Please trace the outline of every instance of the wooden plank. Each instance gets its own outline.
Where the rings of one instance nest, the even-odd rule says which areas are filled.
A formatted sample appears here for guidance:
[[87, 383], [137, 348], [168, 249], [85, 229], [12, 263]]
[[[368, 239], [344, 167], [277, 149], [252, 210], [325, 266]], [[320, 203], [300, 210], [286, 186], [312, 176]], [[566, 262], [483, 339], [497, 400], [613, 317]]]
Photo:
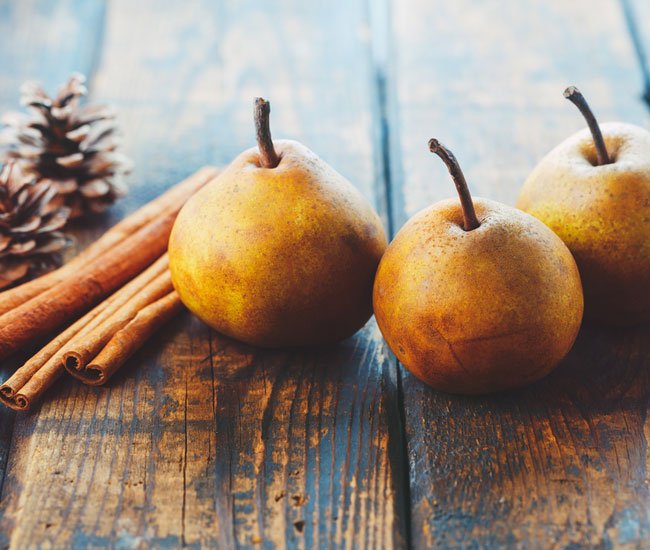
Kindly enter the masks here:
[[[0, 2], [0, 67], [4, 69], [0, 73], [0, 112], [18, 109], [21, 83], [29, 79], [38, 79], [49, 89], [53, 91], [74, 71], [91, 72], [101, 33], [104, 10], [103, 1], [66, 0], [54, 3], [46, 0], [26, 0], [19, 2]], [[2, 518], [5, 505], [2, 491], [8, 457], [13, 434], [15, 414], [3, 408], [0, 412], [0, 518]], [[17, 359], [0, 364], [0, 380], [4, 380], [15, 367]], [[0, 548], [8, 544], [8, 532], [0, 522]]]
[[45, 0], [29, 0], [17, 2], [0, 1], [0, 28], [2, 43], [0, 54], [0, 108], [3, 112], [18, 107], [20, 85], [26, 80], [38, 80], [49, 90], [54, 92], [74, 70], [90, 75], [101, 47], [104, 4], [103, 0], [63, 0], [55, 3]]
[[[432, 391], [404, 371], [403, 388], [410, 468], [411, 537], [414, 548], [448, 547], [492, 548], [645, 547], [650, 540], [647, 456], [650, 334], [649, 328], [583, 330], [569, 359], [548, 378], [529, 388], [500, 396], [465, 398]], [[420, 208], [455, 193], [443, 164], [427, 151], [427, 138], [438, 137], [458, 155], [473, 193], [513, 204], [524, 178], [544, 153], [584, 124], [576, 111], [561, 95], [566, 85], [575, 84], [585, 92], [601, 119], [620, 119], [647, 126], [648, 116], [639, 100], [637, 67], [619, 4], [605, 0], [572, 3], [554, 0], [509, 3], [507, 10], [499, 0], [444, 2], [405, 1], [392, 3], [394, 27], [392, 113], [397, 133], [392, 182], [398, 227]]]
[[650, 4], [642, 0], [621, 0], [621, 6], [624, 13], [629, 35], [637, 58], [639, 70], [641, 78], [641, 96], [650, 109]]
[[[352, 339], [326, 350], [265, 352], [229, 341], [186, 314], [147, 346], [108, 388], [93, 389], [62, 383], [39, 411], [19, 420], [5, 491], [7, 507], [4, 523], [12, 530], [11, 545], [41, 544], [56, 546], [252, 546], [262, 542], [267, 547], [363, 546], [386, 548], [403, 545], [405, 529], [400, 416], [395, 394], [396, 368], [373, 322]], [[286, 0], [269, 5], [259, 2], [116, 1], [108, 4], [105, 50], [91, 90], [94, 98], [115, 102], [122, 115], [126, 151], [136, 160], [131, 197], [113, 210], [113, 217], [124, 214], [204, 163], [224, 163], [253, 142], [252, 97], [260, 94], [271, 99], [273, 134], [301, 140], [347, 176], [383, 211], [382, 160], [375, 114], [376, 103], [364, 2], [304, 3]]]

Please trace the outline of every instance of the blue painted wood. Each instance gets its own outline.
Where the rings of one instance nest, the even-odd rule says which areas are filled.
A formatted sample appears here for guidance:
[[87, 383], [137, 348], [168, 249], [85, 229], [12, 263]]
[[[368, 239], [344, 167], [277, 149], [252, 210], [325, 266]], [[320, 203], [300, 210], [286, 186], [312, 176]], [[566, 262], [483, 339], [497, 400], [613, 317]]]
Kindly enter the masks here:
[[48, 90], [55, 91], [72, 71], [80, 71], [90, 77], [100, 54], [103, 35], [104, 0], [65, 0], [54, 2], [47, 0], [1, 0], [0, 5], [0, 31], [2, 39], [0, 54], [0, 109], [4, 111], [18, 107], [20, 85], [26, 80], [39, 79]]
[[[19, 109], [20, 84], [27, 79], [38, 79], [49, 89], [53, 91], [66, 80], [70, 72], [77, 71], [91, 75], [100, 49], [104, 15], [104, 1], [86, 0], [64, 0], [56, 3], [45, 0], [24, 0], [19, 1], [1, 0], [0, 5], [0, 111]], [[4, 547], [8, 542], [11, 528], [5, 517], [6, 492], [2, 489], [15, 490], [13, 473], [9, 473], [5, 481], [5, 473], [14, 430], [15, 414], [3, 408], [0, 412], [0, 547]], [[4, 379], [13, 370], [17, 359], [0, 364], [0, 379]], [[25, 426], [24, 420], [19, 420], [19, 426]]]
[[[96, 389], [61, 383], [39, 411], [21, 421], [15, 432], [6, 508], [13, 544], [46, 543], [56, 546], [114, 546], [319, 547], [403, 547], [406, 534], [403, 449], [395, 365], [373, 322], [353, 338], [329, 349], [267, 352], [238, 344], [210, 331], [187, 313], [149, 344], [108, 387]], [[379, 108], [368, 11], [363, 0], [327, 2], [212, 2], [138, 1], [116, 0], [108, 3], [102, 54], [91, 85], [91, 98], [116, 104], [121, 117], [125, 150], [135, 161], [130, 193], [100, 224], [108, 224], [206, 163], [223, 164], [254, 143], [252, 100], [257, 94], [271, 99], [273, 136], [300, 139], [346, 176], [374, 203], [387, 221]]]
[[[647, 547], [650, 536], [647, 441], [649, 380], [650, 327], [629, 329], [583, 329], [571, 355], [550, 377], [531, 387], [503, 395], [471, 398], [451, 396], [429, 389], [404, 370], [400, 372], [405, 411], [410, 470], [411, 538], [414, 548], [510, 548]], [[575, 84], [584, 92], [601, 120], [617, 119], [648, 126], [648, 114], [640, 99], [640, 76], [619, 3], [606, 0], [575, 2], [545, 0], [507, 4], [497, 1], [424, 2], [408, 1], [393, 2], [392, 78], [388, 92], [392, 127], [397, 128], [396, 154], [392, 156], [392, 205], [397, 227], [418, 210], [438, 200], [454, 196], [455, 191], [443, 164], [428, 151], [427, 140], [436, 136], [454, 151], [463, 168], [472, 192], [513, 205], [524, 178], [546, 152], [585, 124], [561, 93], [567, 85]]]
[[[0, 545], [106, 546], [343, 547], [519, 546], [523, 541], [564, 544], [636, 545], [648, 539], [646, 468], [648, 330], [585, 330], [566, 364], [545, 381], [517, 394], [486, 398], [454, 398], [430, 391], [397, 366], [372, 322], [354, 338], [330, 349], [264, 352], [225, 339], [186, 314], [159, 334], [107, 388], [93, 389], [61, 382], [41, 409], [12, 423], [14, 416], [0, 411], [0, 472], [8, 457], [9, 467], [0, 498]], [[606, 0], [594, 0], [586, 20], [583, 7], [554, 0], [516, 6], [505, 13], [500, 3], [361, 2], [236, 2], [110, 1], [46, 2], [0, 0], [0, 108], [13, 107], [21, 80], [38, 75], [51, 88], [75, 68], [91, 73], [91, 98], [115, 103], [121, 114], [126, 150], [136, 161], [130, 196], [90, 227], [77, 230], [82, 243], [204, 163], [224, 163], [253, 142], [251, 98], [261, 94], [271, 99], [274, 136], [299, 138], [345, 174], [377, 205], [387, 224], [396, 228], [417, 209], [453, 191], [444, 171], [425, 149], [432, 129], [458, 152], [473, 190], [512, 203], [519, 183], [542, 153], [581, 124], [559, 92], [570, 81], [583, 87], [603, 115], [648, 123], [638, 98], [638, 74], [621, 13]], [[402, 414], [408, 427], [408, 448], [402, 434]]]
[[621, 0], [621, 4], [628, 29], [628, 33], [630, 37], [638, 63], [641, 80], [641, 96], [650, 109], [650, 5], [646, 2], [642, 0]]

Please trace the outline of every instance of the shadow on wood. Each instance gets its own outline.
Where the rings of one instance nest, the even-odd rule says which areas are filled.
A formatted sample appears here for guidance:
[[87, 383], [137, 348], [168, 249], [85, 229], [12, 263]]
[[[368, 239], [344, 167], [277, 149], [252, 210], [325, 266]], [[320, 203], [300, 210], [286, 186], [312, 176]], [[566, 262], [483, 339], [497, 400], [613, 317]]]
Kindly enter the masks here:
[[[409, 375], [406, 383], [408, 391], [417, 393], [422, 405], [410, 413], [410, 423], [426, 434], [410, 452], [418, 461], [411, 489], [415, 515], [428, 518], [426, 533], [443, 545], [459, 545], [471, 538], [481, 546], [512, 544], [521, 540], [553, 541], [557, 544], [610, 542], [616, 544], [644, 540], [650, 532], [648, 513], [646, 414], [650, 392], [650, 326], [635, 328], [584, 327], [569, 357], [547, 378], [523, 390], [482, 397], [454, 397], [429, 390]], [[426, 484], [417, 482], [420, 474], [431, 480]]]

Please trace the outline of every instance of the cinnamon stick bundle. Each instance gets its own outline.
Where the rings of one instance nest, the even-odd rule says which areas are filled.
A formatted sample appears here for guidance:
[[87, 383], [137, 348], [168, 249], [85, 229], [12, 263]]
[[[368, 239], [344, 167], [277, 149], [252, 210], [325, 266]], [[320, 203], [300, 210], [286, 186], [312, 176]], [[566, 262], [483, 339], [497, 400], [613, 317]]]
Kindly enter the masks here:
[[162, 275], [168, 274], [168, 261], [166, 253], [150, 267], [88, 313], [55, 338], [21, 367], [4, 383], [0, 387], [0, 402], [16, 410], [26, 410], [45, 393], [64, 372], [63, 362], [66, 353], [84, 342], [85, 338], [129, 303]]
[[145, 205], [123, 220], [119, 222], [105, 233], [96, 241], [60, 268], [38, 278], [11, 289], [0, 293], [0, 323], [3, 314], [17, 307], [75, 274], [79, 270], [100, 256], [113, 250], [117, 244], [123, 241], [143, 227], [168, 212], [177, 212], [187, 199], [206, 183], [217, 175], [218, 170], [207, 165], [188, 178]]
[[111, 254], [102, 255], [80, 271], [75, 277], [70, 277], [25, 303], [6, 313], [0, 319], [0, 359], [3, 359], [33, 341], [43, 337], [57, 329], [65, 323], [79, 316], [144, 269], [166, 250], [167, 243], [175, 217], [174, 213], [167, 214], [157, 221], [142, 228], [114, 248]]
[[109, 317], [105, 319], [91, 330], [86, 332], [83, 338], [75, 339], [74, 345], [69, 345], [68, 350], [63, 356], [63, 362], [66, 369], [73, 374], [83, 371], [85, 367], [102, 349], [116, 332], [122, 329], [135, 318], [139, 311], [173, 291], [170, 273], [166, 270], [158, 276], [143, 289], [129, 300]]
[[[170, 232], [177, 214], [185, 200], [195, 191], [217, 174], [216, 169], [207, 168], [199, 171], [187, 180], [140, 211], [138, 217], [152, 220], [139, 227], [140, 222], [132, 220], [109, 238], [81, 263], [65, 270], [65, 276], [52, 286], [0, 316], [0, 361], [27, 344], [58, 329], [65, 323], [77, 318], [143, 270], [165, 252]], [[132, 234], [126, 235], [124, 227], [137, 228]], [[97, 252], [105, 247], [104, 252]]]
[[110, 300], [103, 302], [82, 318], [69, 327], [38, 352], [21, 367], [4, 383], [0, 387], [0, 402], [15, 410], [28, 410], [32, 401], [37, 398], [55, 382], [63, 371], [61, 362], [63, 357], [57, 353], [68, 341], [108, 307]]
[[81, 363], [76, 367], [71, 367], [67, 362], [63, 363], [68, 372], [86, 384], [96, 386], [105, 384], [124, 364], [150, 337], [156, 331], [178, 313], [183, 307], [177, 292], [173, 291], [142, 309], [129, 323], [115, 333], [98, 355], [85, 366]]

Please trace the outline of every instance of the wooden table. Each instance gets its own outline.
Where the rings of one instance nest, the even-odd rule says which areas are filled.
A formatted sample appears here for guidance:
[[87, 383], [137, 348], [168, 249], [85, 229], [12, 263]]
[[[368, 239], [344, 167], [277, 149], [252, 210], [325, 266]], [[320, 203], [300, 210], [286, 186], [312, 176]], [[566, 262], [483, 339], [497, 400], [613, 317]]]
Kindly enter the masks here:
[[[372, 320], [358, 335], [329, 349], [267, 352], [240, 344], [211, 331], [185, 313], [131, 361], [107, 388], [92, 389], [64, 379], [38, 409], [27, 415], [0, 410], [0, 547], [236, 547], [357, 548], [650, 547], [649, 449], [650, 327], [624, 329], [584, 328], [567, 360], [548, 378], [522, 391], [473, 399], [432, 392], [397, 364]], [[301, 140], [348, 177], [375, 204], [392, 234], [419, 209], [454, 192], [442, 164], [427, 151], [427, 138], [438, 136], [458, 154], [474, 193], [512, 204], [526, 175], [546, 151], [584, 124], [577, 112], [561, 95], [565, 85], [576, 84], [585, 92], [601, 119], [619, 119], [648, 126], [648, 110], [641, 97], [650, 87], [643, 49], [650, 49], [650, 3], [645, 0], [424, 1], [420, 0], [241, 1], [173, 0], [0, 0], [0, 109], [16, 108], [20, 82], [36, 77], [52, 90], [75, 69], [88, 74], [92, 100], [113, 102], [121, 114], [125, 150], [135, 161], [130, 196], [78, 234], [82, 243], [205, 163], [224, 164], [254, 142], [251, 112], [252, 98], [259, 94], [272, 100], [274, 136]], [[12, 365], [0, 368], [3, 379]]]

